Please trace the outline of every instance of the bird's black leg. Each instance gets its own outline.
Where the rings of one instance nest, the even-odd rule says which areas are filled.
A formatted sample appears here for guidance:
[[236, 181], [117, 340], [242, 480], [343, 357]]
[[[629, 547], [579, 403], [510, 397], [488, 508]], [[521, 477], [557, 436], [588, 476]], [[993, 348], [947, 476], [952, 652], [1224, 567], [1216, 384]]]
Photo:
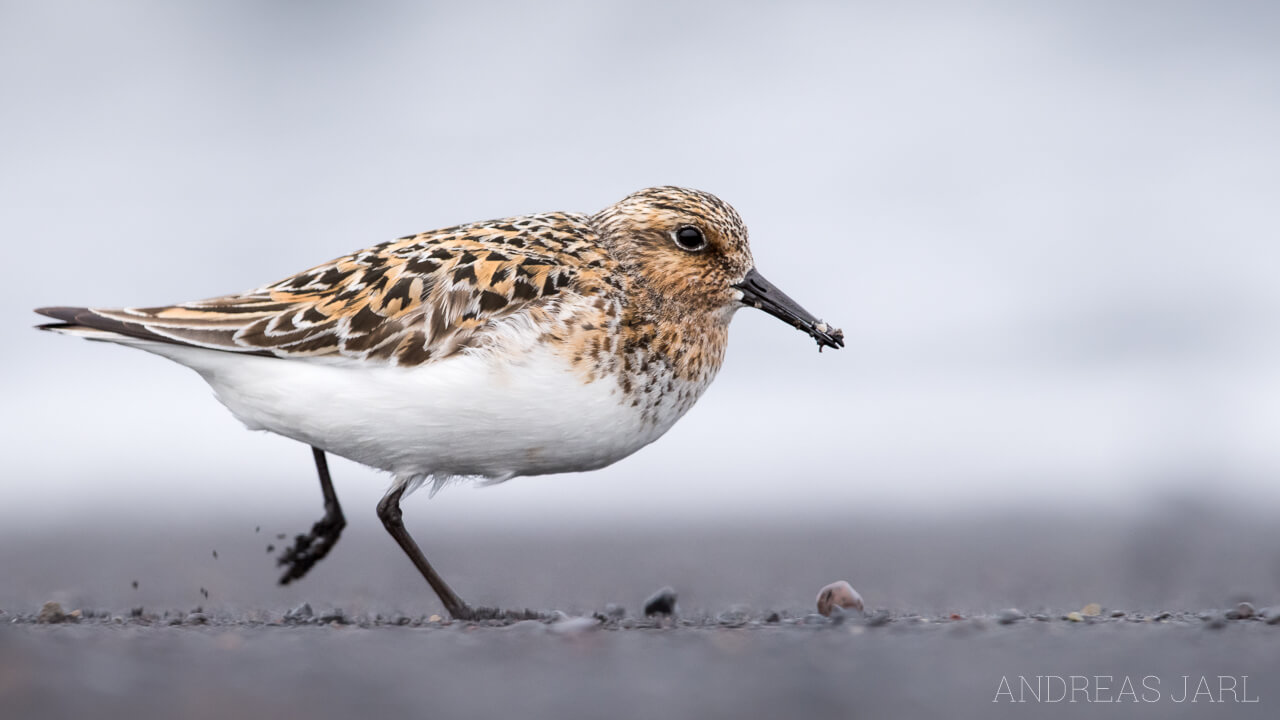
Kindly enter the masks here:
[[388, 531], [408, 556], [438, 596], [449, 614], [456, 620], [469, 620], [476, 617], [476, 613], [463, 601], [457, 595], [431, 566], [416, 543], [404, 527], [400, 502], [404, 489], [404, 485], [396, 485], [382, 498], [377, 507], [378, 516]]
[[278, 565], [287, 568], [278, 583], [284, 585], [301, 578], [320, 560], [325, 557], [337, 542], [346, 523], [332, 484], [324, 452], [318, 448], [312, 447], [324, 499], [325, 515], [314, 524], [309, 534], [296, 536], [294, 545], [283, 553], [278, 560]]

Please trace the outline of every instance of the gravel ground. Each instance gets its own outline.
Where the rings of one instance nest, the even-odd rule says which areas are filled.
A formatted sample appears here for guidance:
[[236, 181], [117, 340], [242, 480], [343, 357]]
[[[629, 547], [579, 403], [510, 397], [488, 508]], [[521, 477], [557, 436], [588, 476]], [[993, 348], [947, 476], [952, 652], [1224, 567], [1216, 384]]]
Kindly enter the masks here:
[[[131, 526], [0, 534], [0, 717], [520, 717], [524, 718], [667, 717], [1094, 717], [1098, 700], [1115, 699], [1104, 711], [1118, 717], [1276, 717], [1280, 696], [1280, 556], [1280, 530], [1264, 519], [1188, 506], [1139, 517], [993, 515], [960, 519], [898, 518], [714, 527], [501, 529], [441, 525], [413, 529], [445, 576], [472, 602], [544, 609], [548, 620], [483, 624], [449, 623], [429, 591], [374, 521], [355, 521], [333, 554], [299, 584], [277, 587], [267, 545], [285, 545], [256, 518], [216, 521], [200, 527]], [[823, 584], [847, 578], [865, 599], [867, 611], [830, 619], [814, 613], [814, 597]], [[680, 592], [676, 617], [642, 617], [644, 599], [666, 584]], [[1041, 700], [1019, 685], [1045, 683]]]

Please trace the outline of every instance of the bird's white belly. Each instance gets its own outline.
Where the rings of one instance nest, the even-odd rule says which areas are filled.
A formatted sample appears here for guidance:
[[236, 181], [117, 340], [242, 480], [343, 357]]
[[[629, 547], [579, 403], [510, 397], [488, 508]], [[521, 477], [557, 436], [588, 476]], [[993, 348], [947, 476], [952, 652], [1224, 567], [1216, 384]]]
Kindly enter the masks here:
[[196, 357], [178, 357], [180, 348], [151, 348], [197, 370], [211, 384], [221, 402], [250, 428], [268, 430], [395, 474], [401, 481], [425, 477], [478, 476], [500, 481], [515, 476], [591, 470], [613, 463], [658, 438], [683, 412], [667, 414], [647, 423], [611, 375], [586, 383], [562, 357], [546, 349], [533, 349], [514, 358], [485, 354], [465, 354], [411, 368], [305, 362], [203, 351]]

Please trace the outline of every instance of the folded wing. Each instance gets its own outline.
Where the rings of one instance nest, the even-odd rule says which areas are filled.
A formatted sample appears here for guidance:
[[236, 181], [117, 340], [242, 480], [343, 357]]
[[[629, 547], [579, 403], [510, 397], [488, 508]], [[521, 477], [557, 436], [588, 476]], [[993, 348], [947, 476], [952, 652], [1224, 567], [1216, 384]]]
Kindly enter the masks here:
[[195, 346], [220, 351], [282, 357], [331, 357], [411, 366], [443, 358], [483, 341], [487, 330], [512, 316], [553, 312], [565, 292], [589, 292], [594, 283], [588, 281], [608, 260], [582, 215], [551, 213], [461, 226], [409, 237], [368, 248], [247, 293], [160, 307], [111, 309], [68, 307], [43, 308], [36, 311], [61, 321], [41, 326], [45, 329], [77, 332], [102, 339], [120, 338]]

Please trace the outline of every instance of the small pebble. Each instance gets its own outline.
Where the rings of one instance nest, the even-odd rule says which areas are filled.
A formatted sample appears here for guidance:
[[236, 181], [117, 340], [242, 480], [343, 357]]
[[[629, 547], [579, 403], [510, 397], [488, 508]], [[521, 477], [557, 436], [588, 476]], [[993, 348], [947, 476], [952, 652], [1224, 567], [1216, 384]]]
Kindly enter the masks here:
[[1031, 615], [1034, 620], [1041, 621], [1047, 621], [1050, 619], [1048, 615], [1043, 613], [1036, 613]]
[[1083, 622], [1084, 616], [1080, 612], [1074, 611], [1069, 613], [1065, 617], [1065, 619], [1072, 622]]
[[1237, 607], [1226, 614], [1227, 619], [1249, 619], [1257, 615], [1256, 610], [1252, 604], [1248, 602], [1240, 602]]
[[716, 616], [716, 620], [719, 625], [726, 627], [740, 627], [746, 624], [749, 619], [749, 610], [743, 606], [734, 606]]
[[285, 620], [300, 621], [310, 620], [314, 615], [314, 612], [309, 603], [305, 602], [303, 604], [288, 611], [285, 616]]
[[56, 602], [51, 601], [45, 603], [41, 608], [36, 622], [44, 624], [53, 624], [65, 622], [67, 618], [60, 604]]
[[779, 613], [775, 611], [773, 611], [766, 617], [765, 622], [771, 624], [775, 624], [781, 622], [781, 617]]
[[830, 584], [822, 588], [817, 597], [817, 611], [824, 616], [829, 616], [833, 607], [840, 607], [844, 609], [853, 609], [861, 612], [864, 607], [863, 599], [857, 591], [846, 581], [841, 580]]
[[1169, 611], [1162, 611], [1153, 617], [1153, 620], [1158, 621], [1163, 621], [1171, 618], [1173, 614]]
[[1118, 618], [1125, 617], [1126, 613], [1122, 610], [1115, 610], [1110, 613], [1110, 617], [1114, 618]]
[[592, 617], [572, 617], [567, 619], [558, 621], [551, 624], [548, 628], [552, 633], [563, 635], [573, 635], [580, 634], [584, 632], [597, 629], [600, 625], [599, 621]]
[[434, 623], [438, 623], [442, 621], [442, 617], [437, 614], [433, 614], [427, 618], [427, 622]]
[[1026, 616], [1023, 612], [1016, 608], [1009, 608], [999, 612], [997, 616], [997, 621], [999, 624], [1006, 625], [1012, 624], [1024, 619]]
[[668, 616], [675, 614], [677, 609], [677, 595], [674, 589], [670, 587], [664, 587], [649, 597], [644, 603], [643, 610], [645, 616], [661, 615]]
[[1097, 603], [1088, 603], [1079, 611], [1081, 615], [1092, 617], [1101, 615], [1102, 610], [1101, 606]]
[[1261, 616], [1268, 625], [1275, 625], [1280, 624], [1280, 606], [1273, 606], [1262, 611]]
[[207, 624], [208, 618], [203, 612], [192, 612], [186, 616], [185, 621], [186, 624], [200, 625]]
[[865, 620], [864, 624], [870, 627], [878, 627], [888, 624], [892, 619], [890, 612], [886, 609], [880, 608], [871, 613]]
[[349, 622], [341, 608], [336, 608], [318, 617], [322, 624], [332, 623], [340, 624], [347, 624]]

